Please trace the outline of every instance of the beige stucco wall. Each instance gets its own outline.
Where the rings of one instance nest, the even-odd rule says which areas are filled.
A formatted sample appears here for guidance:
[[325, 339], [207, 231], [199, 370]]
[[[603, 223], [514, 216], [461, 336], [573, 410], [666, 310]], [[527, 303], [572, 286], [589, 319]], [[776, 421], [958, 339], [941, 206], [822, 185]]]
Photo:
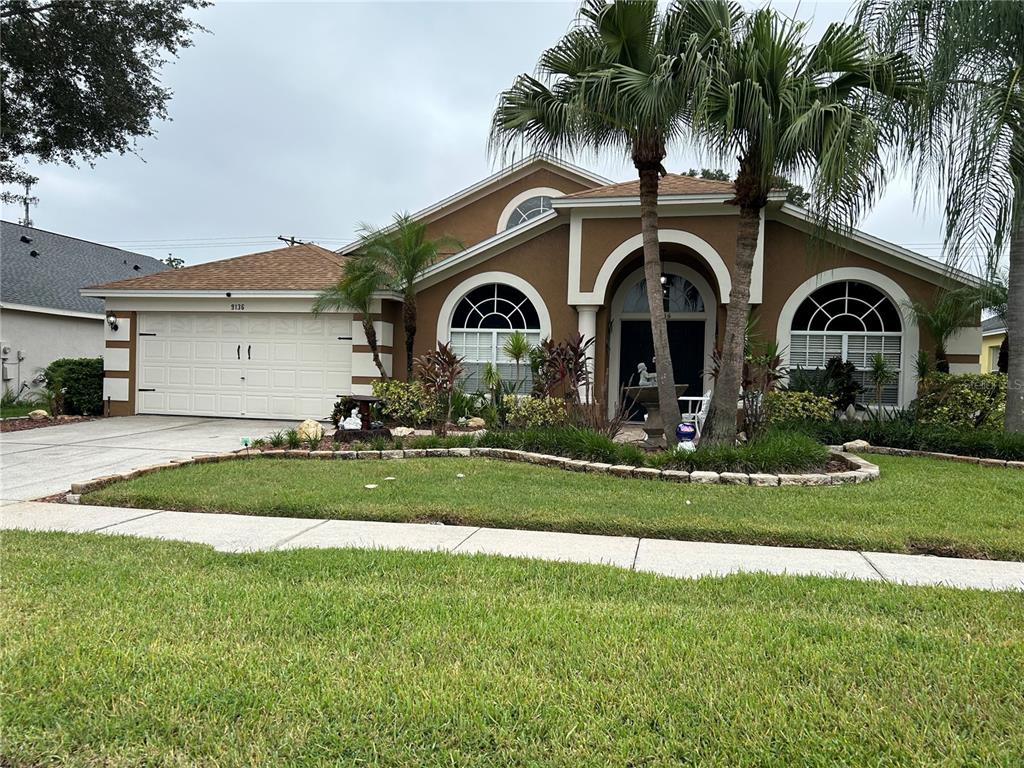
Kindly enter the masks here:
[[[12, 380], [4, 382], [4, 389], [19, 390], [22, 381], [30, 384], [38, 371], [57, 359], [68, 357], [101, 357], [104, 350], [103, 319], [90, 319], [6, 309], [0, 311], [0, 341], [11, 348], [10, 355], [3, 361]], [[20, 351], [25, 355], [19, 366], [16, 354]]]

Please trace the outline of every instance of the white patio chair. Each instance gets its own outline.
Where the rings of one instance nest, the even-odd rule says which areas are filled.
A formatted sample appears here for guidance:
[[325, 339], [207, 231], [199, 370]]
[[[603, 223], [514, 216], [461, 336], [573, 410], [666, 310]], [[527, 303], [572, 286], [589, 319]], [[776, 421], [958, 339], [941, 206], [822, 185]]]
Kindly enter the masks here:
[[682, 410], [680, 418], [682, 422], [693, 423], [696, 429], [696, 442], [699, 441], [705, 421], [709, 412], [712, 395], [712, 391], [708, 390], [700, 397], [683, 397], [679, 398], [680, 406]]

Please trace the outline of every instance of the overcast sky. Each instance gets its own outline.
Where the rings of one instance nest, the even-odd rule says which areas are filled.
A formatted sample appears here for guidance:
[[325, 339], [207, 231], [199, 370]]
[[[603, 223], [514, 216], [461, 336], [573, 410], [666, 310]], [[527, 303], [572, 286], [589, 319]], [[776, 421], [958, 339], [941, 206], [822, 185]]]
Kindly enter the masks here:
[[[33, 220], [38, 227], [163, 258], [172, 253], [192, 264], [276, 247], [276, 235], [291, 235], [335, 248], [350, 241], [357, 223], [386, 224], [394, 211], [418, 210], [492, 173], [497, 167], [486, 154], [487, 129], [497, 95], [520, 72], [532, 71], [540, 52], [560, 38], [575, 15], [575, 3], [379, 3], [221, 2], [194, 15], [209, 30], [163, 70], [164, 81], [175, 93], [169, 104], [170, 121], [156, 125], [157, 135], [139, 142], [137, 155], [103, 158], [93, 167], [40, 166]], [[929, 255], [938, 255], [941, 236], [936, 210], [915, 210], [908, 182], [897, 179], [861, 228]], [[849, 13], [848, 3], [774, 3], [776, 9], [813, 21], [812, 36]], [[632, 178], [635, 172], [621, 157], [577, 157], [576, 162], [616, 181]], [[684, 171], [699, 161], [683, 148], [675, 148], [665, 165], [672, 172]], [[21, 211], [5, 208], [4, 219], [18, 220]]]

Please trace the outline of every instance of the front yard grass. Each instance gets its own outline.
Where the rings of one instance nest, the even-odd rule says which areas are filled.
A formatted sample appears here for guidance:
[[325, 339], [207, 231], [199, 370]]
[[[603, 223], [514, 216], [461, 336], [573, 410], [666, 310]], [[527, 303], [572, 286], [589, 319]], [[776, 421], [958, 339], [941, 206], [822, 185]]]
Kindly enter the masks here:
[[829, 487], [760, 488], [687, 484], [616, 478], [488, 459], [304, 460], [262, 458], [182, 467], [121, 482], [87, 495], [82, 502], [90, 504], [283, 516], [399, 521], [439, 521], [484, 526], [778, 545], [944, 554], [971, 557], [1024, 560], [1024, 472], [923, 458], [871, 457], [882, 469], [882, 479], [870, 483]]
[[763, 575], [682, 581], [602, 567], [428, 553], [316, 550], [226, 556], [203, 546], [94, 535], [4, 532], [0, 569], [0, 654], [4, 702], [0, 710], [0, 764], [16, 766], [303, 765], [471, 766], [1017, 765], [1024, 750], [1024, 596], [1013, 594]]

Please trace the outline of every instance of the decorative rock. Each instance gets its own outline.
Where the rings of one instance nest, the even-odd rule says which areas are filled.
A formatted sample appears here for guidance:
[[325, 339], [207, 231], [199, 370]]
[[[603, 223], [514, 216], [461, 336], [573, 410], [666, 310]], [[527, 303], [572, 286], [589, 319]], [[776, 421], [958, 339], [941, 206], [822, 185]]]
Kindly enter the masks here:
[[634, 469], [634, 476], [638, 478], [655, 479], [660, 479], [662, 472], [656, 468], [646, 467], [638, 467]]
[[588, 471], [602, 473], [607, 473], [611, 469], [612, 465], [607, 463], [595, 462], [588, 462], [586, 469]]
[[270, 449], [262, 452], [262, 455], [266, 457], [274, 457], [283, 456], [287, 453], [284, 449]]
[[486, 427], [486, 422], [483, 418], [477, 417], [471, 417], [466, 422], [466, 426], [471, 429], [481, 429]]
[[690, 473], [690, 481], [694, 483], [711, 484], [715, 484], [719, 482], [719, 473], [706, 471], [695, 471]]
[[661, 473], [661, 477], [666, 480], [669, 480], [675, 482], [686, 483], [690, 482], [690, 473], [686, 471], [676, 470], [663, 470]]
[[779, 476], [771, 474], [753, 473], [749, 475], [749, 481], [752, 486], [765, 487], [775, 487], [779, 486]]
[[608, 471], [609, 473], [617, 476], [626, 477], [632, 476], [636, 468], [629, 465], [612, 465]]
[[80, 504], [81, 495], [72, 493], [67, 493], [65, 497], [66, 503], [71, 504]]
[[329, 450], [325, 451], [320, 450], [316, 450], [309, 453], [310, 458], [327, 459], [333, 458], [334, 452]]
[[426, 451], [423, 449], [404, 449], [403, 454], [404, 458], [422, 458], [426, 456]]
[[1024, 461], [1007, 461], [1006, 466], [1009, 468], [1020, 469], [1024, 469]]
[[319, 422], [313, 419], [306, 419], [299, 424], [297, 428], [297, 432], [300, 439], [307, 442], [319, 443], [324, 434], [324, 428]]
[[738, 485], [746, 485], [750, 484], [750, 477], [747, 473], [723, 472], [719, 474], [721, 484]]
[[961, 463], [978, 464], [987, 463], [993, 461], [998, 461], [1000, 465], [1005, 465], [1005, 461], [994, 460], [990, 459], [982, 459], [978, 457], [970, 456], [964, 456], [948, 454], [941, 454], [936, 457], [943, 458], [947, 458]]
[[858, 471], [848, 471], [844, 472], [840, 472], [831, 474], [832, 484], [837, 484], [854, 483], [858, 482]]
[[349, 450], [343, 450], [339, 451], [333, 451], [333, 458], [336, 459], [349, 460], [357, 458], [357, 452]]
[[290, 449], [284, 452], [287, 457], [298, 458], [308, 458], [310, 455], [310, 449]]
[[457, 447], [448, 449], [448, 454], [451, 456], [469, 457], [471, 454], [471, 449], [467, 447]]
[[852, 452], [865, 451], [871, 448], [871, 446], [866, 440], [855, 440], [843, 444], [842, 449], [847, 452]]
[[401, 450], [384, 450], [380, 452], [381, 459], [402, 459], [404, 456], [404, 452]]
[[585, 471], [590, 462], [584, 461], [586, 460], [570, 459], [563, 464], [565, 469], [573, 471]]
[[444, 456], [449, 456], [449, 449], [441, 448], [431, 448], [429, 449], [425, 449], [425, 456], [429, 457]]
[[41, 409], [37, 409], [28, 413], [28, 418], [35, 421], [43, 420], [49, 418], [49, 413], [45, 410]]
[[415, 429], [408, 427], [403, 427], [399, 426], [391, 429], [391, 434], [395, 437], [407, 437], [411, 436], [415, 434]]
[[379, 459], [381, 455], [381, 451], [359, 451], [355, 452], [357, 459]]

